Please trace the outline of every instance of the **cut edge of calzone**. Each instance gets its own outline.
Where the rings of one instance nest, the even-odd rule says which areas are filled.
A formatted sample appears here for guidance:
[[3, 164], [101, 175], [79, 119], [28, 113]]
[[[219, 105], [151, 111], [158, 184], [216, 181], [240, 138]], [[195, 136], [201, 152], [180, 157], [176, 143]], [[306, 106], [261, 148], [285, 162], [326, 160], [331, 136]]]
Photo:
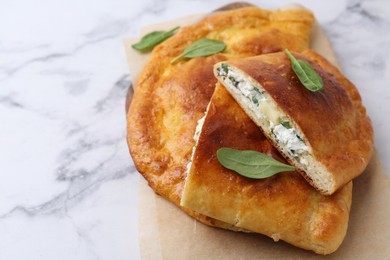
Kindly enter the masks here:
[[[348, 87], [356, 90], [352, 84], [344, 78], [344, 82], [340, 82], [341, 73], [333, 67], [327, 70], [331, 65], [312, 51], [308, 51], [309, 55], [321, 60], [325, 68], [315, 64], [315, 68], [320, 71], [325, 85], [324, 90], [319, 93], [312, 93], [301, 84], [293, 73], [288, 59], [283, 52], [219, 63], [214, 66], [214, 73], [217, 78], [254, 122], [261, 128], [264, 133], [289, 162], [296, 166], [309, 183], [323, 194], [328, 195], [332, 194], [339, 188], [344, 185], [363, 172], [369, 161], [373, 148], [373, 136], [371, 123], [366, 114], [357, 91], [351, 96], [351, 92], [344, 88], [343, 83], [349, 83]], [[310, 59], [301, 54], [294, 54], [312, 63]], [[330, 72], [339, 72], [340, 75], [333, 76]]]

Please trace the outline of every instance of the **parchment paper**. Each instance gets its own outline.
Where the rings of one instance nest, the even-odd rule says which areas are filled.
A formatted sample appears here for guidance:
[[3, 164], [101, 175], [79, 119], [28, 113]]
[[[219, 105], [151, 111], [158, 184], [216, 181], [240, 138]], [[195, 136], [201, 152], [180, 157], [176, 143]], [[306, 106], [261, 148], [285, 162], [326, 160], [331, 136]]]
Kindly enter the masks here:
[[[270, 238], [257, 234], [249, 234], [229, 231], [204, 225], [183, 213], [179, 208], [154, 193], [154, 192], [141, 177], [138, 200], [139, 240], [142, 259], [281, 259], [390, 259], [390, 182], [381, 164], [379, 154], [375, 150], [373, 157], [364, 173], [354, 181], [353, 200], [348, 231], [344, 242], [336, 252], [327, 256], [321, 256], [314, 253], [297, 248], [281, 241], [275, 242]], [[311, 48], [326, 57], [334, 64], [338, 65], [336, 57], [328, 40], [318, 24], [313, 29], [311, 41]], [[135, 82], [138, 75], [150, 55], [134, 51], [130, 45], [139, 39], [125, 39], [125, 45], [132, 81]], [[148, 27], [141, 30], [141, 35], [151, 31], [171, 28], [179, 24], [183, 25], [190, 24], [202, 18], [206, 14], [200, 14]]]

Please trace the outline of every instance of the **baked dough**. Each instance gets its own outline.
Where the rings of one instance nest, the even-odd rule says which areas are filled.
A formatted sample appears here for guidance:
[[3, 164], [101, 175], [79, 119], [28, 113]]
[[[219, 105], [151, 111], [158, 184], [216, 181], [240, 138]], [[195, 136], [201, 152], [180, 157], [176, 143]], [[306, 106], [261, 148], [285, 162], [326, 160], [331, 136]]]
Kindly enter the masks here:
[[[283, 10], [269, 11], [254, 7], [248, 7], [219, 13], [207, 17], [193, 25], [181, 28], [176, 35], [154, 48], [150, 59], [140, 74], [135, 86], [135, 91], [131, 105], [127, 115], [127, 139], [133, 161], [138, 170], [144, 177], [156, 193], [179, 205], [185, 177], [186, 167], [189, 161], [194, 143], [193, 137], [197, 122], [204, 114], [213, 92], [217, 81], [213, 75], [213, 64], [234, 57], [249, 56], [278, 51], [288, 48], [297, 51], [302, 51], [308, 48], [310, 32], [314, 19], [310, 11], [304, 10]], [[224, 53], [205, 57], [194, 58], [190, 60], [183, 59], [173, 64], [170, 61], [184, 50], [188, 45], [204, 37], [221, 40], [225, 42], [227, 46]], [[231, 226], [218, 222], [187, 209], [187, 213], [207, 224], [228, 228]]]
[[[362, 173], [370, 161], [373, 149], [373, 130], [370, 120], [367, 116], [359, 94], [354, 85], [342, 75], [340, 71], [318, 54], [312, 51], [305, 51], [301, 54], [293, 53], [296, 58], [309, 62], [322, 78], [324, 85], [323, 90], [316, 92], [312, 92], [306, 89], [298, 79], [292, 69], [290, 60], [285, 53], [281, 52], [242, 59], [237, 59], [217, 64], [215, 72], [219, 79], [242, 107], [262, 130], [289, 162], [296, 166], [307, 180], [322, 193], [327, 195], [332, 194], [338, 189]], [[221, 65], [225, 68], [223, 72]]]
[[239, 228], [267, 235], [276, 241], [280, 239], [299, 247], [310, 250], [320, 254], [328, 254], [334, 252], [344, 239], [347, 230], [352, 193], [352, 181], [346, 185], [333, 195], [325, 196], [319, 193], [297, 172], [283, 172], [268, 178], [259, 180], [247, 178], [223, 167], [218, 161], [216, 154], [219, 148], [226, 147], [243, 150], [255, 150], [266, 154], [282, 162], [286, 163], [283, 158], [248, 116], [222, 86], [218, 83], [208, 109], [193, 157], [191, 167], [184, 187], [181, 205]]

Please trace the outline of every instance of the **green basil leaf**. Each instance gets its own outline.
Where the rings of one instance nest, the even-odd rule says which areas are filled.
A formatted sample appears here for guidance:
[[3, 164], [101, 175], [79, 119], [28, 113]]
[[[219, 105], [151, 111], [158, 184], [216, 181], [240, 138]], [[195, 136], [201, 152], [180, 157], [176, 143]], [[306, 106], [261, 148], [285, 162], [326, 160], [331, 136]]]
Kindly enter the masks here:
[[267, 178], [276, 174], [280, 172], [290, 171], [294, 171], [295, 167], [288, 165], [282, 163], [265, 154], [256, 151], [248, 150], [237, 150], [229, 148], [220, 148], [217, 152], [217, 157], [219, 161], [224, 167], [234, 171], [243, 176], [250, 178], [256, 179], [260, 179]]
[[176, 27], [168, 31], [155, 31], [147, 34], [137, 43], [132, 45], [133, 48], [140, 51], [144, 51], [149, 50], [170, 37], [179, 29], [179, 26]]
[[202, 38], [192, 44], [183, 51], [183, 53], [173, 59], [172, 59], [171, 63], [173, 63], [182, 58], [190, 58], [204, 56], [208, 56], [217, 53], [221, 52], [226, 48], [226, 44], [223, 42], [218, 40], [214, 40], [206, 38]]
[[291, 125], [289, 121], [281, 121], [283, 122], [279, 123], [287, 129], [290, 129], [291, 127]]
[[299, 79], [302, 84], [309, 90], [313, 92], [319, 91], [323, 89], [323, 83], [322, 79], [318, 74], [312, 67], [308, 62], [298, 59], [295, 58], [288, 50], [289, 49], [285, 49], [285, 51], [286, 55], [290, 58], [293, 70]]

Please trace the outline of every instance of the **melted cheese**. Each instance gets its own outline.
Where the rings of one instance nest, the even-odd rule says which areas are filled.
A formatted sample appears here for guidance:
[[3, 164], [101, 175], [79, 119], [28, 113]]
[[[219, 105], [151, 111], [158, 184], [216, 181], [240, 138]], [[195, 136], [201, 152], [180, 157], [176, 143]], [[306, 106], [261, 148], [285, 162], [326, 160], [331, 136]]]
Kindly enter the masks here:
[[259, 103], [259, 110], [270, 122], [270, 126], [279, 124], [280, 119], [280, 115], [279, 111], [269, 102], [267, 101], [263, 101]]
[[[231, 89], [236, 89], [235, 91], [240, 93], [250, 108], [262, 121], [266, 126], [267, 130], [273, 134], [278, 143], [282, 146], [284, 150], [297, 159], [308, 151], [308, 147], [303, 140], [297, 133], [295, 128], [281, 124], [287, 116], [279, 109], [277, 107], [267, 93], [261, 88], [256, 85], [239, 72], [226, 67], [228, 71], [220, 69], [219, 74], [222, 78], [225, 84], [229, 85]], [[301, 163], [305, 165], [307, 161], [302, 157]]]

